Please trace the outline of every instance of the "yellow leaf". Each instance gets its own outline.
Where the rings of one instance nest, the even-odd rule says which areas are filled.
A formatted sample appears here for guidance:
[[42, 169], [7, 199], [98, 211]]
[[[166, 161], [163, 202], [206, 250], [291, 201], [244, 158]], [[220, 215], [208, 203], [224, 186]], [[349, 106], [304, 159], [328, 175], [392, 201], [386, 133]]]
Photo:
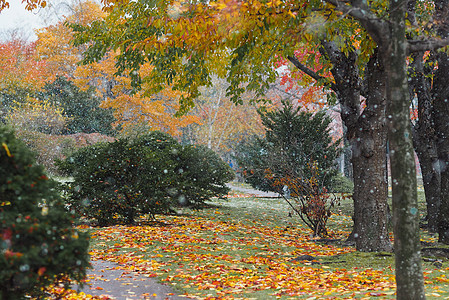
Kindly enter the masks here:
[[2, 146], [5, 150], [7, 154], [8, 157], [11, 157], [11, 154], [9, 149], [6, 143], [5, 144], [3, 141]]

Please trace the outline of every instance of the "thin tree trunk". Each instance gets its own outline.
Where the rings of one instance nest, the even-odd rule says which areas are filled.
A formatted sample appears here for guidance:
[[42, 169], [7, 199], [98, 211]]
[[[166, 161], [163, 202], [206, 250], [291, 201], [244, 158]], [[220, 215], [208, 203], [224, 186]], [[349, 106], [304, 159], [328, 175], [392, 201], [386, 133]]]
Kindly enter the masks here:
[[415, 164], [409, 109], [410, 102], [406, 68], [405, 15], [407, 0], [390, 0], [390, 39], [384, 44], [380, 45], [387, 76], [387, 96], [388, 102], [387, 117], [389, 129], [390, 154], [392, 182], [394, 242], [397, 290], [397, 299], [425, 299], [420, 250], [419, 227], [419, 217], [417, 199], [417, 184]]

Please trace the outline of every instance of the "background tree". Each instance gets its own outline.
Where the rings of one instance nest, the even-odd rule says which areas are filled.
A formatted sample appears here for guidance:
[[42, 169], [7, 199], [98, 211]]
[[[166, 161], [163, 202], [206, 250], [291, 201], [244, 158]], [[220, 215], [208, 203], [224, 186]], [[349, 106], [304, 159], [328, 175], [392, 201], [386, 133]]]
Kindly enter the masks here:
[[44, 84], [45, 80], [49, 75], [45, 62], [36, 61], [34, 57], [35, 49], [35, 44], [18, 39], [14, 39], [0, 44], [0, 53], [1, 57], [0, 62], [0, 95], [1, 107], [0, 118], [3, 120], [8, 113], [14, 101], [19, 102], [25, 101], [27, 97], [35, 95]]
[[111, 110], [100, 108], [101, 100], [97, 97], [92, 89], [89, 91], [82, 91], [70, 81], [64, 77], [57, 77], [53, 82], [45, 84], [40, 95], [44, 99], [54, 105], [58, 105], [61, 109], [61, 114], [67, 119], [67, 123], [62, 133], [65, 134], [71, 134], [80, 132], [89, 133], [97, 132], [103, 134], [109, 135], [114, 133], [112, 126], [114, 119]]
[[[47, 4], [47, 1], [43, 0], [24, 0], [21, 2], [26, 3], [25, 9], [28, 10], [32, 10], [37, 8], [40, 7], [44, 8]], [[0, 0], [0, 12], [1, 10], [9, 8], [9, 1], [5, 0]]]
[[73, 35], [71, 30], [64, 26], [64, 22], [73, 22], [86, 25], [105, 16], [98, 4], [90, 0], [78, 1], [71, 5], [68, 14], [55, 24], [36, 30], [37, 39], [36, 46], [36, 59], [40, 61], [45, 61], [50, 71], [50, 75], [47, 79], [48, 82], [52, 82], [59, 76], [73, 77], [77, 68], [77, 64], [84, 50], [84, 47], [74, 47], [71, 43]]
[[[448, 243], [447, 224], [449, 213], [445, 208], [446, 204], [441, 205], [441, 201], [447, 204], [446, 195], [448, 189], [446, 167], [449, 163], [448, 158], [448, 147], [445, 142], [448, 132], [446, 116], [448, 94], [446, 88], [446, 79], [448, 67], [448, 55], [443, 51], [421, 51], [413, 54], [409, 70], [411, 74], [409, 82], [412, 92], [416, 96], [418, 107], [418, 117], [413, 128], [414, 145], [419, 159], [422, 172], [427, 205], [428, 229], [433, 232], [439, 232], [439, 242]], [[435, 10], [428, 12], [427, 22], [433, 19], [435, 23], [430, 27], [430, 33], [436, 33], [440, 36], [447, 38], [449, 33], [448, 20], [448, 1], [435, 1]], [[418, 22], [417, 18], [408, 18], [414, 23]], [[423, 9], [416, 8], [416, 13], [422, 13]]]
[[[220, 79], [214, 75], [212, 87], [205, 87], [201, 88], [201, 94], [195, 101], [195, 106], [190, 113], [200, 117], [201, 124], [192, 124], [189, 129], [191, 131], [190, 138], [192, 143], [205, 145], [210, 149], [223, 155], [233, 151], [233, 147], [241, 140], [252, 135], [262, 133], [263, 129], [260, 117], [257, 112], [257, 106], [246, 103], [236, 106], [232, 104], [226, 96], [226, 89], [228, 85], [224, 79]], [[246, 95], [248, 99], [252, 95]]]

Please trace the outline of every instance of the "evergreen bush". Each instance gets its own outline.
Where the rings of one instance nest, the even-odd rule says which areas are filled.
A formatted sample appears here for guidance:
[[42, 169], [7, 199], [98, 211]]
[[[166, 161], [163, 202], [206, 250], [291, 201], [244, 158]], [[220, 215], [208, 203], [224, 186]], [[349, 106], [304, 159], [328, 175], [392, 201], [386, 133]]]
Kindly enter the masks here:
[[225, 185], [226, 181], [231, 178], [232, 170], [217, 156], [211, 150], [207, 151], [202, 148], [183, 147], [169, 135], [156, 131], [133, 139], [123, 138], [114, 142], [99, 144], [84, 148], [59, 163], [59, 167], [69, 175], [73, 177], [73, 182], [68, 183], [68, 204], [85, 217], [96, 219], [101, 227], [119, 222], [132, 224], [137, 217], [147, 214], [153, 217], [157, 214], [170, 213], [177, 203], [198, 205], [213, 196], [221, 196], [227, 193], [228, 189]]
[[207, 200], [213, 197], [220, 197], [227, 194], [230, 189], [225, 185], [235, 177], [234, 172], [228, 164], [224, 163], [222, 159], [212, 150], [204, 146], [196, 146], [190, 145], [184, 147], [179, 155], [178, 168], [177, 173], [179, 202], [184, 205], [191, 205], [196, 207], [200, 206]]
[[0, 274], [0, 299], [23, 299], [26, 295], [38, 297], [43, 296], [46, 288], [51, 284], [63, 281], [67, 284], [69, 279], [78, 281], [85, 277], [85, 270], [88, 265], [88, 235], [73, 228], [74, 217], [66, 209], [57, 188], [57, 183], [46, 176], [42, 167], [35, 163], [34, 154], [21, 142], [16, 139], [12, 131], [0, 125]]

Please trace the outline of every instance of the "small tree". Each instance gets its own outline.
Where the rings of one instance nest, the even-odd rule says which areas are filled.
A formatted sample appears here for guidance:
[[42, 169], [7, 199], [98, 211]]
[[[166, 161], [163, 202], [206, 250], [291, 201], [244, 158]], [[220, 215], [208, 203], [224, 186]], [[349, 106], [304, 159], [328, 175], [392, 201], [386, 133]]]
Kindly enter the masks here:
[[0, 131], [0, 275], [0, 299], [22, 299], [26, 294], [37, 297], [42, 296], [47, 286], [64, 280], [67, 284], [70, 279], [79, 280], [85, 277], [85, 270], [88, 265], [88, 235], [80, 232], [73, 228], [73, 216], [65, 208], [57, 188], [57, 183], [47, 178], [41, 166], [36, 165], [33, 153], [21, 142], [17, 140], [11, 130], [1, 126]]
[[329, 126], [331, 119], [323, 112], [318, 112], [314, 114], [306, 112], [301, 112], [299, 108], [295, 108], [289, 103], [283, 100], [283, 107], [279, 110], [268, 112], [260, 112], [263, 124], [266, 128], [266, 133], [264, 138], [255, 137], [248, 144], [240, 146], [237, 157], [238, 165], [242, 167], [245, 178], [253, 187], [264, 190], [277, 192], [284, 196], [290, 205], [300, 216], [303, 221], [318, 235], [327, 235], [326, 222], [330, 214], [330, 209], [335, 201], [326, 194], [326, 186], [330, 185], [332, 178], [336, 175], [335, 160], [340, 152], [339, 146], [340, 140], [333, 141], [330, 132]]

